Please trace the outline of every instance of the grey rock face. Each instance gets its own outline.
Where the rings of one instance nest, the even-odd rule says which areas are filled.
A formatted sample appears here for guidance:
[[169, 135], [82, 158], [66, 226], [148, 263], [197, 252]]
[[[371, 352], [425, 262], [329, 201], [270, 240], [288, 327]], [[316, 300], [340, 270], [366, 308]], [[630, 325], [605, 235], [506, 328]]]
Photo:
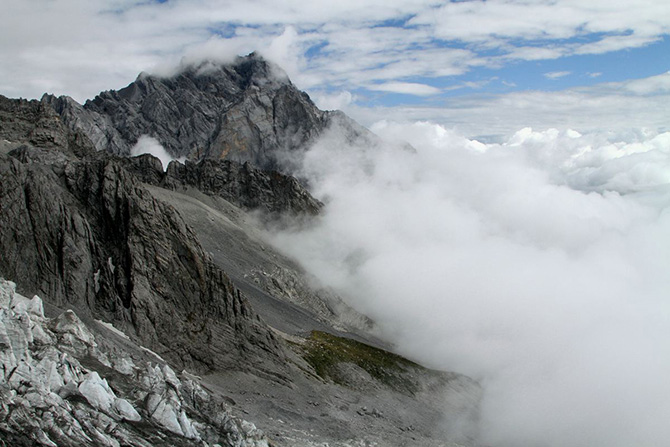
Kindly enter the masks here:
[[34, 101], [10, 99], [0, 95], [0, 138], [8, 143], [15, 142], [26, 143], [46, 148], [55, 148], [67, 154], [81, 156], [94, 151], [94, 145], [83, 132], [71, 129], [64, 125], [59, 116], [52, 108], [38, 101]]
[[124, 329], [133, 330], [141, 341], [174, 361], [197, 369], [230, 366], [246, 360], [230, 356], [243, 348], [251, 352], [259, 350], [276, 358], [281, 357], [281, 351], [274, 337], [251, 310], [246, 301], [222, 272], [214, 266], [199, 244], [195, 235], [173, 208], [155, 199], [117, 162], [105, 156], [83, 161], [69, 161], [52, 170], [38, 163], [23, 164], [14, 158], [5, 156], [0, 159], [0, 208], [0, 224], [4, 230], [0, 236], [0, 273], [18, 280], [20, 287], [50, 296], [55, 305], [90, 309], [93, 314], [121, 324]]
[[132, 83], [121, 90], [104, 92], [82, 106], [70, 98], [45, 95], [42, 102], [51, 106], [70, 128], [82, 131], [94, 142], [97, 149], [120, 155], [129, 155], [132, 147], [142, 135], [147, 134], [157, 139], [171, 155], [197, 161], [205, 158], [249, 162], [260, 169], [276, 169], [281, 166], [282, 152], [299, 150], [315, 138], [328, 126], [331, 113], [320, 111], [306, 94], [297, 90], [282, 70], [252, 53], [228, 65], [205, 63], [195, 66], [184, 67], [180, 73], [166, 78], [142, 74]]
[[[97, 317], [116, 322], [143, 343], [177, 364], [197, 370], [226, 367], [266, 369], [279, 374], [281, 370], [282, 349], [274, 336], [251, 309], [246, 300], [203, 250], [193, 232], [172, 207], [154, 198], [123, 166], [119, 160], [104, 153], [96, 153], [81, 160], [67, 153], [69, 132], [58, 126], [58, 117], [54, 116], [54, 124], [48, 127], [55, 149], [42, 149], [24, 145], [0, 157], [0, 254], [0, 275], [17, 279], [20, 289], [50, 296], [50, 303], [60, 307], [82, 309]], [[38, 102], [14, 102], [20, 106], [18, 116], [30, 116], [12, 128], [12, 138], [28, 139], [37, 132], [27, 131], [32, 119], [35, 130], [43, 126], [42, 114], [50, 115]]]

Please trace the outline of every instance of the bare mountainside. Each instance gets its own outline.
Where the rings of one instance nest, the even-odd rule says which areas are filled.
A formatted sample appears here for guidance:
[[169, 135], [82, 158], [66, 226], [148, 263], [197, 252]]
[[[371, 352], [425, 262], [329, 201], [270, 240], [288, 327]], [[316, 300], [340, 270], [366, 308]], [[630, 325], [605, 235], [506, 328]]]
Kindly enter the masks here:
[[[143, 75], [124, 90], [104, 93], [82, 106], [67, 98], [44, 97], [40, 102], [0, 98], [0, 276], [11, 282], [0, 283], [0, 439], [14, 445], [77, 446], [166, 446], [170, 445], [243, 446], [474, 445], [479, 385], [457, 373], [433, 371], [392, 353], [392, 348], [374, 336], [374, 323], [351, 308], [332, 292], [318, 287], [295, 262], [273, 249], [264, 239], [263, 220], [317, 218], [323, 207], [279, 161], [279, 152], [301, 153], [337, 119], [351, 138], [373, 143], [376, 137], [338, 112], [321, 112], [273, 66], [254, 54], [229, 65], [190, 67], [167, 79]], [[159, 160], [149, 155], [129, 158], [130, 149], [141, 135], [153, 135], [173, 156], [189, 156], [185, 164], [173, 161], [164, 172]]]

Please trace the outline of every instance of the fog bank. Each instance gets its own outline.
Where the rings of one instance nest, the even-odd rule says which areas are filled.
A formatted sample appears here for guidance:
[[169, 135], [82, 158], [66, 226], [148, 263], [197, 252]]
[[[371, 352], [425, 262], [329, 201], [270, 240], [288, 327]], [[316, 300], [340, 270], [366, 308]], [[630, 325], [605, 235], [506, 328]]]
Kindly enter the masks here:
[[572, 130], [520, 130], [503, 144], [482, 144], [430, 123], [403, 124], [379, 122], [372, 129], [390, 141], [407, 140], [416, 148], [416, 153], [391, 145], [380, 147], [351, 147], [335, 128], [306, 154], [301, 174], [310, 180], [314, 195], [326, 203], [324, 215], [311, 228], [274, 233], [273, 242], [296, 258], [324, 283], [337, 289], [353, 306], [373, 317], [402, 353], [429, 366], [461, 372], [480, 380], [485, 388], [480, 431], [481, 442], [494, 446], [608, 447], [657, 446], [670, 441], [670, 381], [670, 192], [670, 133], [631, 132], [624, 138], [601, 134], [582, 135]]

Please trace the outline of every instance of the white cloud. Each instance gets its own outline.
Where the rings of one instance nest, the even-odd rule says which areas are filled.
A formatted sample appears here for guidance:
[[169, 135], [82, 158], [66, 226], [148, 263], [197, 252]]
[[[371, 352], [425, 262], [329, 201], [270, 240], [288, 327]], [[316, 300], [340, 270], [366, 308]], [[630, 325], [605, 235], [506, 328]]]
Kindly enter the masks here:
[[480, 431], [482, 444], [504, 447], [535, 445], [550, 447], [604, 447], [653, 446], [670, 438], [666, 417], [670, 410], [668, 375], [670, 371], [670, 307], [666, 298], [670, 285], [670, 134], [638, 134], [637, 138], [611, 140], [610, 136], [552, 129], [545, 131], [521, 130], [503, 143], [485, 145], [432, 123], [399, 124], [381, 122], [373, 130], [393, 140], [406, 139], [417, 149], [416, 153], [388, 148], [348, 147], [336, 130], [307, 153], [303, 173], [310, 178], [316, 195], [328, 202], [323, 218], [311, 229], [274, 235], [276, 243], [299, 258], [308, 270], [343, 293], [353, 305], [375, 318], [405, 354], [432, 366], [463, 372], [480, 379], [485, 388]]
[[369, 90], [390, 92], [421, 96], [426, 96], [435, 95], [441, 93], [440, 89], [429, 85], [417, 83], [401, 82], [387, 82], [380, 84], [375, 84], [367, 86]]
[[302, 62], [301, 53], [298, 49], [299, 41], [298, 33], [293, 26], [286, 27], [281, 35], [273, 39], [267, 48], [261, 48], [260, 53], [265, 57], [273, 61], [287, 73], [290, 79], [297, 81], [300, 79], [301, 73], [300, 67], [304, 65]]
[[337, 93], [329, 94], [319, 93], [315, 95], [312, 95], [312, 99], [319, 108], [323, 110], [345, 110], [355, 99], [355, 95], [353, 95], [348, 91], [341, 91]]
[[[670, 71], [659, 75], [627, 82], [623, 84], [625, 89], [636, 94], [645, 95], [654, 95], [662, 93], [666, 94], [670, 93]], [[616, 82], [611, 84], [605, 84], [608, 86], [617, 87]]]
[[[665, 2], [642, 0], [632, 8], [625, 2], [580, 2], [573, 0], [527, 2], [514, 0], [448, 3], [436, 8], [431, 1], [397, 0], [391, 2], [378, 0], [307, 3], [295, 0], [278, 3], [268, 1], [175, 0], [163, 3], [120, 0], [114, 2], [73, 0], [35, 1], [9, 0], [3, 3], [3, 14], [12, 18], [0, 28], [0, 90], [8, 96], [40, 97], [45, 88], [56, 94], [68, 94], [81, 101], [109, 88], [118, 88], [133, 80], [138, 73], [169, 62], [177, 63], [183, 55], [244, 54], [254, 50], [264, 50], [290, 74], [301, 88], [331, 87], [352, 91], [369, 83], [412, 82], [411, 78], [451, 76], [465, 73], [477, 66], [499, 67], [516, 60], [552, 59], [574, 54], [596, 54], [647, 45], [670, 33], [670, 6]], [[388, 26], [387, 20], [401, 21], [411, 17], [409, 27]], [[322, 52], [308, 53], [314, 45], [321, 46]]]
[[654, 132], [670, 131], [667, 104], [670, 100], [670, 72], [655, 76], [624, 82], [606, 83], [554, 92], [526, 91], [495, 95], [473, 95], [465, 97], [446, 98], [438, 107], [418, 106], [406, 106], [367, 108], [351, 106], [346, 110], [351, 116], [368, 126], [379, 120], [379, 117], [400, 122], [429, 121], [436, 122], [470, 137], [492, 137], [499, 141], [501, 137], [508, 136], [518, 129], [528, 126], [543, 129], [550, 127], [565, 129], [571, 128], [583, 132], [596, 132], [623, 135], [633, 129], [647, 128]]
[[663, 37], [657, 36], [618, 35], [620, 36], [607, 36], [598, 41], [576, 47], [574, 53], [582, 55], [585, 54], [601, 54], [626, 49], [631, 49], [648, 45], [658, 41]]
[[[574, 30], [584, 22], [583, 17], [575, 15], [575, 10], [567, 6], [562, 2], [551, 5], [545, 2], [537, 2], [530, 4], [525, 2], [507, 1], [491, 1], [487, 2], [464, 2], [448, 3], [435, 10], [422, 11], [418, 16], [413, 19], [411, 23], [434, 26], [437, 36], [448, 39], [456, 39], [473, 42], [483, 41], [495, 36], [506, 38], [518, 38], [529, 39], [544, 38], [565, 39], [574, 35]], [[532, 20], [527, 19], [532, 16]]]
[[517, 47], [509, 46], [505, 46], [506, 53], [503, 58], [509, 60], [523, 60], [528, 61], [557, 59], [569, 53], [567, 48], [556, 46], [544, 46], [540, 47], [526, 46]]
[[605, 36], [601, 39], [605, 42], [617, 41], [612, 48], [608, 42], [599, 48], [592, 46], [592, 51], [603, 52], [626, 47], [634, 47], [640, 44], [640, 39], [667, 34], [670, 26], [670, 8], [666, 3], [653, 0], [645, 0], [636, 3], [636, 8], [631, 8], [627, 2], [610, 2], [596, 1], [587, 3], [569, 0], [555, 2], [547, 1], [528, 2], [512, 0], [494, 0], [483, 2], [462, 2], [448, 3], [435, 10], [428, 9], [420, 12], [411, 21], [415, 24], [433, 27], [437, 36], [447, 39], [455, 39], [471, 42], [483, 42], [498, 39], [501, 44], [513, 40], [541, 40], [558, 42], [562, 40], [591, 33], [615, 33], [619, 36]]
[[177, 158], [171, 156], [155, 138], [147, 135], [141, 135], [136, 144], [131, 148], [130, 152], [131, 156], [136, 156], [144, 154], [148, 154], [152, 155], [160, 160], [164, 170], [166, 170], [170, 162], [174, 160], [178, 160], [184, 163], [184, 158], [177, 159]]
[[569, 75], [573, 73], [569, 71], [559, 71], [557, 72], [549, 72], [544, 74], [545, 77], [551, 80], [555, 80]]

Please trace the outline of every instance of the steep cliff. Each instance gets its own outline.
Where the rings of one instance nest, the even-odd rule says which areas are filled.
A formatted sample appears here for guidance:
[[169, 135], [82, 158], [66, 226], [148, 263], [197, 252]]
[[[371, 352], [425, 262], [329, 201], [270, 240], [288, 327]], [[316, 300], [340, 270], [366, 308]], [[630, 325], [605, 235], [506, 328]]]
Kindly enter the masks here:
[[[202, 248], [196, 235], [171, 206], [155, 198], [132, 174], [125, 170], [121, 161], [105, 153], [94, 153], [80, 160], [54, 148], [39, 148], [23, 144], [7, 154], [0, 154], [0, 253], [0, 275], [15, 279], [20, 289], [49, 296], [51, 304], [63, 308], [72, 307], [96, 317], [115, 322], [143, 343], [177, 364], [199, 370], [227, 367], [263, 369], [266, 362], [272, 373], [281, 371], [282, 349], [271, 332], [258, 318], [242, 295]], [[23, 126], [39, 128], [43, 118], [22, 119]], [[23, 110], [42, 107], [38, 103], [14, 102]], [[66, 141], [67, 132], [54, 131], [54, 142]]]

